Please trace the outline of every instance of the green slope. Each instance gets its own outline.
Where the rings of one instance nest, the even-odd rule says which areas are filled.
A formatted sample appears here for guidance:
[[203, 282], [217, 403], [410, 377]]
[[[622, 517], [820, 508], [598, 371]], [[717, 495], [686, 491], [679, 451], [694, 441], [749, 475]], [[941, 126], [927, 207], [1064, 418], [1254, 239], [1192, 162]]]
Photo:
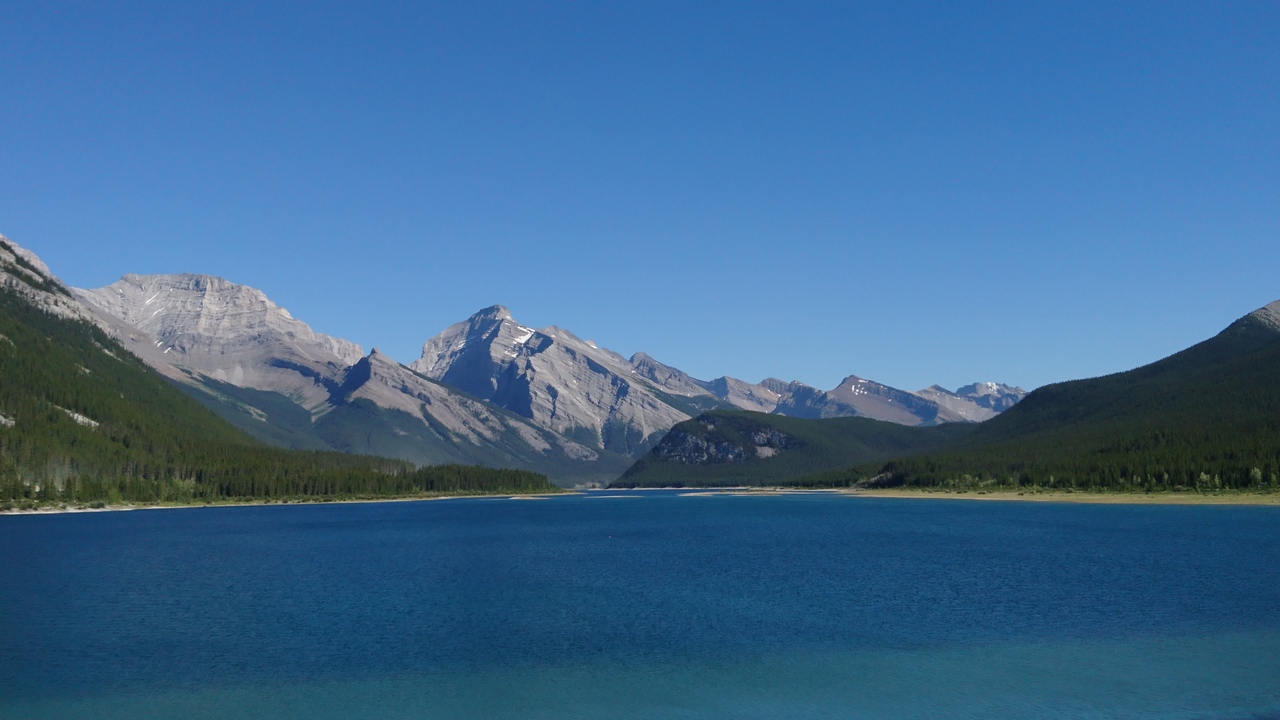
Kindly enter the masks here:
[[873, 464], [807, 479], [811, 482], [844, 484], [876, 478], [876, 485], [939, 486], [1011, 485], [1056, 488], [1134, 490], [1205, 490], [1274, 487], [1280, 483], [1280, 332], [1252, 314], [1236, 322], [1217, 336], [1151, 365], [1104, 377], [1055, 384], [1036, 390], [1010, 410], [978, 427], [959, 447], [944, 452]]
[[840, 467], [938, 449], [957, 443], [971, 433], [975, 426], [954, 424], [919, 429], [855, 416], [815, 420], [743, 411], [715, 411], [676, 425], [660, 443], [613, 483], [613, 487], [680, 487], [790, 484], [799, 476]]
[[546, 477], [527, 472], [464, 467], [415, 469], [404, 461], [336, 453], [294, 452], [267, 447], [224, 422], [146, 366], [98, 328], [45, 314], [8, 289], [0, 289], [0, 436], [0, 501], [142, 501], [264, 497], [394, 495], [441, 491], [550, 490]]

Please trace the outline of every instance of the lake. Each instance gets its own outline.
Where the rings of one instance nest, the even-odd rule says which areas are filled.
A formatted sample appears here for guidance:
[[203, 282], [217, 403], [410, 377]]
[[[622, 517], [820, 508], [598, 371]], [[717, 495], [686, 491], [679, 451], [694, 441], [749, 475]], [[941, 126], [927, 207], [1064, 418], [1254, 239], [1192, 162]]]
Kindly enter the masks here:
[[594, 492], [542, 500], [478, 499], [388, 503], [205, 508], [0, 517], [0, 718], [1019, 718], [1185, 718], [1235, 720], [1280, 719], [1280, 507], [1098, 505], [869, 498], [816, 494], [777, 496], [690, 496], [677, 492]]

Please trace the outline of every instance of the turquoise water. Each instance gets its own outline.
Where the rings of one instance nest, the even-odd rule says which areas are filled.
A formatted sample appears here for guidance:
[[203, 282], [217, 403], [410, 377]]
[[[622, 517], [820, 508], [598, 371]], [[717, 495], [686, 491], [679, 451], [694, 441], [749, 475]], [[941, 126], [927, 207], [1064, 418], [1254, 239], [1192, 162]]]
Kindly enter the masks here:
[[493, 499], [347, 505], [251, 507], [0, 517], [0, 718], [1198, 718], [1230, 720], [1280, 718], [1280, 508], [1116, 506], [850, 498], [837, 496], [691, 497], [666, 492], [598, 493], [536, 501]]

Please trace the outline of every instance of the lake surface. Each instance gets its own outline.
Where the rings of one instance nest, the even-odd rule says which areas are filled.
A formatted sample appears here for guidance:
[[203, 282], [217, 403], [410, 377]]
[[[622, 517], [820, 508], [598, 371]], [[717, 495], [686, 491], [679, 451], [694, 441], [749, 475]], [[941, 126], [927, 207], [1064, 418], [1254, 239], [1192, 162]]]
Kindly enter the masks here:
[[0, 517], [0, 718], [985, 718], [1191, 718], [1245, 720], [1280, 718], [1280, 509], [1267, 507], [1122, 506], [863, 498], [822, 495], [689, 497], [673, 492], [596, 493], [543, 500], [478, 499], [370, 504], [218, 508]]

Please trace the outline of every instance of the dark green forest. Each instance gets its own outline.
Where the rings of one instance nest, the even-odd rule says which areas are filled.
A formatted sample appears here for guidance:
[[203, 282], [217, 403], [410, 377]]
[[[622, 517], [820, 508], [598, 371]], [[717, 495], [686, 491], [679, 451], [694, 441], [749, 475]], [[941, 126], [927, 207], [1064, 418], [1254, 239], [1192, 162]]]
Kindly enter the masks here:
[[332, 452], [296, 451], [267, 447], [226, 423], [151, 369], [92, 324], [59, 318], [41, 311], [8, 289], [0, 289], [0, 505], [26, 507], [33, 504], [86, 503], [206, 502], [236, 500], [328, 499], [466, 493], [519, 493], [556, 491], [545, 476], [525, 471], [454, 465], [418, 467], [403, 461]]

